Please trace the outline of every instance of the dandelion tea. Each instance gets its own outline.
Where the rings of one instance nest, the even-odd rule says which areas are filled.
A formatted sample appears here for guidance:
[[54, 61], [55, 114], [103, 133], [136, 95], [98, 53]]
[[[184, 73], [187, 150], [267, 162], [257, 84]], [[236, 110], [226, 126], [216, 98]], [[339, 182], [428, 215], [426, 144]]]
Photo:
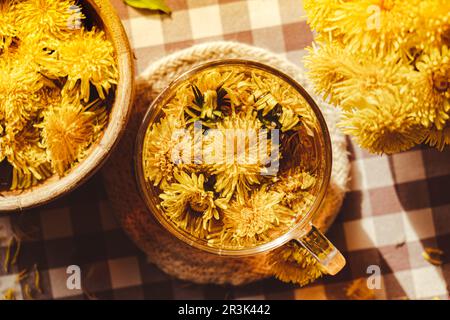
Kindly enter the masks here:
[[154, 206], [172, 226], [196, 241], [202, 241], [213, 247], [233, 249], [254, 247], [272, 240], [287, 232], [297, 222], [310, 211], [324, 178], [323, 140], [316, 114], [299, 91], [283, 79], [260, 68], [235, 64], [226, 64], [203, 69], [193, 75], [187, 76], [163, 98], [145, 134], [142, 151], [142, 167], [145, 181], [154, 201]]

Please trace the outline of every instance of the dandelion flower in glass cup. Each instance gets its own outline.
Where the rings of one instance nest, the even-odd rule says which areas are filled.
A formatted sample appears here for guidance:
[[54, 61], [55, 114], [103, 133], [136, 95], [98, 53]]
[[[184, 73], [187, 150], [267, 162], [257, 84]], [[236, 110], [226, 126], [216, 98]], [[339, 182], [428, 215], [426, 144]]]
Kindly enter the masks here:
[[307, 256], [321, 264], [323, 272], [335, 274], [345, 265], [345, 260], [339, 252], [311, 223], [313, 216], [317, 213], [324, 198], [331, 174], [331, 147], [327, 128], [319, 109], [301, 86], [288, 76], [268, 66], [253, 61], [229, 59], [211, 62], [195, 68], [182, 75], [160, 94], [149, 108], [144, 118], [137, 136], [135, 162], [138, 182], [143, 199], [154, 216], [168, 231], [181, 240], [197, 248], [219, 255], [241, 257], [269, 252], [289, 242], [292, 248], [302, 248], [298, 255]]

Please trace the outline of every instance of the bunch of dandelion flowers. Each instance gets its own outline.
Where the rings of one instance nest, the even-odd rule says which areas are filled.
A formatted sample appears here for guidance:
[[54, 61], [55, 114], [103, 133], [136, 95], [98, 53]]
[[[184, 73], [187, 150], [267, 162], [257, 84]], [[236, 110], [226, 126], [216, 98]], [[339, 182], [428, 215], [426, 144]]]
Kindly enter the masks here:
[[211, 229], [213, 221], [218, 221], [220, 217], [218, 209], [218, 205], [222, 205], [215, 199], [214, 192], [205, 190], [205, 178], [203, 174], [198, 175], [194, 173], [190, 175], [182, 171], [174, 173], [175, 182], [167, 185], [159, 196], [162, 200], [160, 206], [171, 221], [172, 221], [180, 228], [199, 238], [204, 238]]
[[84, 158], [89, 147], [99, 136], [107, 121], [107, 114], [106, 110], [103, 106], [99, 106], [99, 102], [95, 101], [86, 106], [82, 105], [77, 99], [73, 99], [63, 97], [59, 104], [48, 107], [43, 114], [43, 121], [35, 126], [41, 129], [42, 141], [42, 146], [45, 148], [48, 160], [51, 164], [56, 173], [62, 176], [75, 162], [80, 161]]
[[223, 212], [223, 227], [221, 231], [210, 235], [210, 243], [224, 246], [241, 247], [249, 247], [272, 240], [280, 231], [292, 224], [296, 216], [294, 212], [281, 204], [284, 194], [268, 190], [267, 186], [263, 186], [259, 189], [254, 191], [246, 202], [232, 201]]
[[105, 33], [94, 28], [90, 31], [83, 29], [74, 31], [67, 40], [50, 41], [49, 45], [53, 52], [46, 57], [39, 60], [43, 73], [50, 78], [67, 78], [62, 94], [71, 94], [75, 89], [80, 91], [81, 97], [85, 102], [89, 101], [91, 94], [91, 84], [96, 90], [96, 92], [101, 99], [105, 99], [110, 89], [115, 85], [117, 85], [119, 77], [115, 59], [115, 51], [113, 45], [106, 38]]
[[[308, 1], [305, 5], [310, 20], [320, 24], [317, 30], [321, 32], [317, 39], [319, 46], [313, 47], [306, 62], [317, 91], [325, 95], [332, 104], [339, 105], [344, 111], [344, 122], [351, 126], [343, 129], [355, 133], [358, 142], [364, 142], [363, 146], [376, 153], [393, 153], [408, 149], [418, 143], [424, 142], [442, 149], [448, 140], [444, 131], [450, 117], [450, 92], [448, 82], [449, 69], [450, 22], [450, 4], [446, 0], [408, 1], [378, 1], [364, 0], [356, 2], [324, 0], [325, 1]], [[381, 114], [386, 115], [389, 125], [381, 124]], [[373, 132], [375, 121], [380, 122], [379, 133]], [[377, 121], [374, 112], [380, 110], [380, 115]], [[392, 119], [394, 113], [398, 118], [395, 125]], [[406, 121], [403, 127], [399, 126], [401, 119]], [[316, 16], [320, 12], [326, 12], [326, 16]], [[372, 121], [365, 125], [357, 121]], [[385, 107], [385, 99], [390, 106]], [[384, 141], [375, 141], [378, 137]], [[400, 106], [394, 109], [393, 104]], [[362, 127], [359, 131], [355, 127]]]

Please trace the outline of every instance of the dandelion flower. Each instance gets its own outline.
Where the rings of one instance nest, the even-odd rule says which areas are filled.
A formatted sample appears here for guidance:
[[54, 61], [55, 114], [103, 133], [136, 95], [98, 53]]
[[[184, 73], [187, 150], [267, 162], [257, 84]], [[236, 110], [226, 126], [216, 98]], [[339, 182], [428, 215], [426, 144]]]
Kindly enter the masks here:
[[8, 121], [6, 131], [20, 131], [29, 120], [34, 118], [39, 110], [38, 96], [36, 93], [43, 87], [44, 83], [42, 76], [30, 68], [20, 60], [4, 59], [0, 58], [0, 120]]
[[63, 98], [60, 104], [49, 107], [43, 114], [43, 121], [35, 127], [42, 128], [42, 144], [46, 150], [47, 158], [56, 172], [61, 176], [76, 162], [84, 158], [89, 147], [96, 139], [107, 121], [107, 115], [104, 107], [96, 106], [94, 102], [91, 105], [85, 106], [75, 100], [71, 101]]
[[345, 133], [353, 135], [361, 146], [369, 150], [374, 153], [383, 153], [390, 154], [406, 150], [423, 141], [424, 135], [420, 124], [412, 112], [412, 106], [404, 104], [405, 99], [396, 98], [390, 95], [386, 95], [382, 101], [374, 101], [357, 111], [353, 112], [344, 112], [342, 120], [339, 125]]
[[319, 278], [325, 273], [321, 266], [317, 261], [307, 250], [302, 247], [295, 241], [292, 241], [279, 248], [272, 251], [269, 256], [269, 263], [274, 276], [284, 282], [291, 282], [303, 286], [312, 282]]
[[[341, 102], [335, 94], [335, 89], [338, 84], [348, 79], [348, 74], [357, 67], [357, 63], [353, 55], [340, 46], [332, 43], [313, 44], [312, 48], [308, 48], [309, 54], [305, 59], [305, 66], [308, 70], [309, 77], [313, 82], [316, 92], [320, 94], [331, 103], [337, 106]], [[341, 57], [338, 59], [335, 57]]]
[[106, 39], [105, 33], [94, 28], [91, 32], [83, 29], [71, 35], [69, 39], [56, 42], [53, 53], [47, 57], [43, 58], [39, 61], [45, 74], [53, 78], [58, 77], [67, 77], [67, 81], [62, 91], [68, 94], [76, 88], [80, 90], [82, 99], [86, 102], [91, 98], [91, 85], [95, 88], [98, 95], [101, 99], [105, 99], [112, 86], [117, 84], [118, 80], [118, 72], [115, 60], [114, 48], [110, 41]]
[[[219, 193], [225, 198], [230, 199], [236, 191], [236, 197], [242, 200], [245, 198], [245, 194], [249, 191], [252, 185], [260, 184], [262, 178], [267, 171], [266, 166], [271, 158], [269, 153], [272, 149], [270, 140], [266, 139], [267, 144], [266, 148], [260, 146], [264, 141], [260, 136], [261, 123], [250, 113], [244, 116], [226, 117], [222, 122], [218, 123], [217, 129], [220, 134], [210, 139], [206, 138], [205, 145], [205, 150], [206, 160], [211, 174], [216, 175], [215, 191]], [[259, 152], [261, 148], [266, 152]]]
[[162, 109], [165, 115], [172, 117], [179, 120], [181, 124], [185, 125], [187, 121], [194, 117], [198, 116], [198, 110], [197, 114], [193, 114], [189, 115], [189, 110], [187, 113], [186, 111], [193, 103], [194, 97], [192, 87], [190, 83], [185, 83], [175, 92], [175, 96], [162, 107]]
[[301, 123], [311, 129], [315, 124], [315, 116], [305, 99], [292, 88], [273, 76], [259, 75], [253, 72], [250, 80], [239, 85], [239, 94], [247, 98], [245, 103], [257, 110], [259, 119], [267, 127], [280, 129], [283, 131], [296, 130]]
[[416, 63], [416, 68], [420, 71], [412, 77], [414, 86], [410, 92], [414, 100], [415, 110], [423, 125], [427, 128], [433, 123], [437, 129], [442, 129], [449, 117], [450, 105], [450, 51], [446, 45], [439, 49], [433, 49], [427, 54], [422, 54]]
[[239, 103], [232, 89], [243, 77], [243, 75], [233, 70], [229, 71], [225, 70], [221, 71], [212, 70], [207, 70], [202, 73], [190, 83], [181, 87], [176, 97], [165, 109], [166, 113], [169, 114], [174, 112], [181, 116], [189, 123], [197, 121], [201, 121], [205, 126], [214, 127], [216, 122], [223, 117], [232, 113], [235, 106]]
[[428, 0], [426, 1], [420, 1], [418, 8], [419, 16], [418, 14], [416, 20], [419, 27], [416, 29], [418, 34], [416, 44], [421, 49], [425, 49], [430, 46], [438, 47], [444, 45], [450, 46], [450, 27], [450, 2], [446, 0]]
[[407, 41], [407, 37], [410, 26], [414, 24], [418, 6], [420, 0], [399, 1], [391, 0], [362, 0], [357, 2], [351, 1], [343, 1], [333, 12], [327, 19], [329, 23], [328, 27], [324, 29], [324, 32], [332, 33], [334, 37], [339, 37], [341, 41], [351, 52], [364, 51], [362, 52], [373, 51], [384, 52], [395, 51], [402, 49]]
[[428, 144], [433, 147], [435, 147], [439, 150], [442, 151], [446, 145], [450, 145], [450, 127], [448, 124], [447, 126], [441, 129], [442, 130], [437, 130], [436, 128], [432, 128], [426, 133], [426, 137], [424, 142]]
[[345, 0], [304, 0], [304, 9], [307, 14], [308, 23], [313, 30], [320, 32], [327, 32], [327, 30], [331, 30], [333, 24], [330, 20], [334, 12]]
[[[316, 46], [310, 49], [310, 55], [305, 59], [305, 64], [309, 69], [309, 75], [316, 85], [316, 90], [330, 100], [330, 102], [341, 107], [345, 110], [350, 110], [364, 103], [368, 96], [390, 94], [396, 95], [402, 90], [404, 91], [409, 81], [407, 75], [410, 71], [409, 68], [399, 63], [397, 55], [387, 55], [381, 56], [367, 53], [365, 54], [349, 52], [347, 49], [330, 43], [323, 43], [320, 48]], [[340, 56], [338, 61], [335, 56]]]
[[15, 3], [10, 1], [0, 1], [0, 16], [2, 17], [0, 21], [0, 53], [6, 48], [10, 45], [13, 39], [17, 34], [17, 25], [15, 19]]
[[290, 169], [281, 176], [271, 187], [271, 189], [284, 195], [282, 204], [300, 213], [299, 208], [303, 214], [310, 209], [311, 205], [314, 201], [315, 197], [310, 193], [314, 188], [316, 184], [316, 178], [308, 172], [302, 170], [298, 168]]
[[12, 190], [28, 188], [45, 179], [52, 175], [51, 169], [46, 157], [45, 151], [39, 144], [39, 134], [38, 130], [34, 129], [32, 130], [26, 130], [15, 136], [8, 134], [0, 138], [4, 141], [0, 144], [4, 150], [3, 155], [12, 166], [13, 168], [13, 180], [10, 187]]
[[188, 130], [184, 130], [180, 120], [172, 115], [170, 115], [161, 119], [160, 122], [153, 125], [147, 130], [144, 142], [142, 159], [144, 174], [147, 181], [152, 183], [154, 186], [158, 186], [163, 190], [168, 183], [174, 182], [174, 174], [180, 170], [189, 170], [190, 165], [194, 162], [194, 149], [198, 147], [197, 143], [201, 143], [197, 137], [192, 138], [193, 132]]
[[169, 218], [179, 227], [184, 230], [188, 231], [192, 234], [202, 238], [206, 235], [206, 231], [210, 231], [212, 222], [220, 218], [218, 208], [215, 201], [214, 192], [205, 190], [205, 178], [203, 174], [197, 175], [193, 173], [190, 175], [182, 171], [174, 173], [175, 182], [166, 186], [160, 197], [162, 199], [161, 206]]
[[396, 57], [385, 56], [382, 60], [376, 59], [371, 60], [369, 56], [365, 62], [356, 65], [351, 69], [347, 69], [343, 72], [345, 79], [336, 83], [334, 87], [334, 98], [339, 102], [341, 107], [345, 110], [362, 107], [365, 105], [367, 100], [376, 97], [382, 98], [387, 95], [392, 95], [397, 96], [406, 90], [409, 84], [410, 79], [405, 75], [409, 75], [409, 68], [401, 64], [396, 63]]
[[19, 37], [24, 38], [30, 35], [37, 35], [40, 37], [66, 38], [73, 30], [73, 18], [83, 19], [85, 17], [79, 12], [79, 7], [75, 5], [75, 1], [69, 0], [25, 0], [23, 1], [19, 1], [16, 6], [17, 24], [20, 26], [19, 31]]
[[222, 244], [240, 247], [245, 247], [254, 246], [274, 239], [277, 234], [281, 233], [294, 221], [295, 215], [293, 211], [281, 205], [284, 194], [273, 191], [269, 191], [266, 187], [262, 187], [253, 193], [245, 204], [237, 201], [230, 204], [228, 208], [223, 211], [223, 229], [218, 236], [220, 240], [214, 240], [214, 235], [212, 241], [218, 241]]

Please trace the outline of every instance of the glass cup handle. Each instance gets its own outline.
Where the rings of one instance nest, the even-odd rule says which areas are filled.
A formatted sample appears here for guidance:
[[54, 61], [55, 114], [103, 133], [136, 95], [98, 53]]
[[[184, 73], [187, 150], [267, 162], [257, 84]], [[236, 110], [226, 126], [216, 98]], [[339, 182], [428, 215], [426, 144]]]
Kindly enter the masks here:
[[316, 258], [323, 268], [328, 274], [333, 275], [337, 274], [345, 265], [346, 261], [344, 257], [323, 234], [320, 230], [317, 229], [314, 225], [310, 224], [310, 230], [303, 236], [299, 238], [295, 239], [298, 243], [302, 246], [315, 258]]

